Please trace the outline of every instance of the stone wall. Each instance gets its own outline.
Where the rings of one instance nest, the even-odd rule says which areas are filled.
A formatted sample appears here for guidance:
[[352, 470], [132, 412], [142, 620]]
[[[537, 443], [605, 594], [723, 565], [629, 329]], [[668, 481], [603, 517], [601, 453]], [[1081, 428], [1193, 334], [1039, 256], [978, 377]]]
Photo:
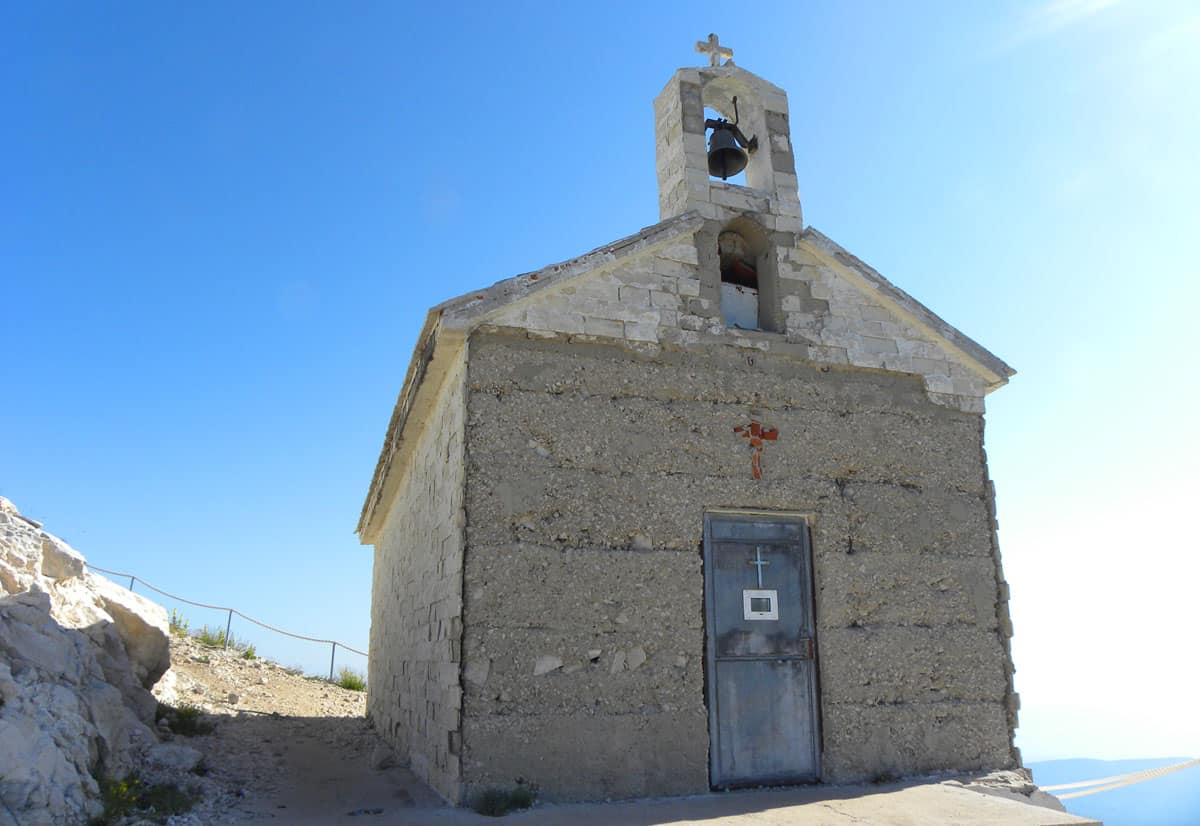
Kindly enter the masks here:
[[460, 648], [462, 631], [463, 487], [464, 368], [461, 360], [445, 374], [436, 406], [420, 426], [411, 427], [404, 436], [417, 441], [375, 547], [373, 579], [368, 710], [380, 733], [408, 760], [412, 770], [451, 802], [459, 802], [460, 760]]
[[[1012, 766], [1013, 698], [1007, 649], [1007, 614], [992, 531], [991, 496], [982, 449], [982, 416], [933, 404], [918, 377], [803, 362], [787, 354], [719, 345], [686, 350], [492, 329], [473, 335], [467, 385], [467, 548], [464, 571], [463, 776], [468, 790], [527, 778], [553, 799], [701, 792], [708, 788], [701, 542], [705, 508], [765, 509], [811, 514], [823, 723], [823, 780], [842, 782], [944, 769]], [[780, 431], [762, 455], [763, 478], [754, 480], [747, 444], [733, 429], [755, 419]]]
[[559, 334], [591, 336], [673, 346], [726, 345], [770, 352], [824, 364], [889, 370], [921, 376], [929, 399], [939, 404], [981, 414], [986, 387], [980, 375], [949, 354], [937, 336], [889, 308], [871, 277], [855, 278], [855, 270], [837, 264], [825, 248], [832, 243], [811, 229], [799, 237], [789, 232], [766, 233], [771, 259], [762, 276], [770, 281], [759, 313], [779, 319], [779, 334], [728, 328], [721, 315], [720, 276], [717, 261], [717, 236], [726, 225], [710, 219], [695, 233], [585, 274], [558, 288], [541, 292], [489, 316], [488, 324]]

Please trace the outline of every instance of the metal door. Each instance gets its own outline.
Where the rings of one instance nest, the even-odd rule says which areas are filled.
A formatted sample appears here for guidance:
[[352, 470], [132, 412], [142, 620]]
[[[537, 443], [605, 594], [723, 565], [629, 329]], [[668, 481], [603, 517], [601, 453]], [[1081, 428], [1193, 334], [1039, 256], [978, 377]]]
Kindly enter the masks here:
[[819, 778], [819, 729], [811, 571], [806, 524], [802, 518], [760, 514], [714, 513], [705, 514], [705, 575], [711, 782], [714, 787], [813, 782]]

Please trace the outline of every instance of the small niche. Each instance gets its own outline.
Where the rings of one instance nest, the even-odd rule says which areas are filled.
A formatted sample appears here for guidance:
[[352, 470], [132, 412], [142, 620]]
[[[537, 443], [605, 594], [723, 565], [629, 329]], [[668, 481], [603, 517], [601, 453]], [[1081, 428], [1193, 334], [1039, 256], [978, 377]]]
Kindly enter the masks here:
[[721, 300], [722, 316], [727, 327], [740, 329], [759, 330], [759, 284], [756, 257], [746, 239], [739, 232], [725, 231], [718, 236], [718, 250], [721, 280]]

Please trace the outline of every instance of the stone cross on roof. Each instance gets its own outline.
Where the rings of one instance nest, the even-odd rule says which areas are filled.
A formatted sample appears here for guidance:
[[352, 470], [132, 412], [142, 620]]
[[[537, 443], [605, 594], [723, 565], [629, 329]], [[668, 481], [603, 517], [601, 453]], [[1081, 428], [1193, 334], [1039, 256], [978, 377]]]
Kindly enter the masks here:
[[695, 46], [697, 52], [708, 54], [711, 66], [719, 66], [722, 58], [731, 60], [733, 56], [733, 49], [720, 45], [718, 36], [714, 33], [710, 33], [708, 37], [707, 41], [698, 41]]

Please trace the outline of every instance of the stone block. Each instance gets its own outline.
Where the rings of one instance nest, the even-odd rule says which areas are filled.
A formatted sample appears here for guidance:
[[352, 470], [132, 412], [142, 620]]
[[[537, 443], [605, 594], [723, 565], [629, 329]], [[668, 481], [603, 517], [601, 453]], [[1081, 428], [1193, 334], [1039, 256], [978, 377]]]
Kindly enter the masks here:
[[680, 306], [680, 300], [678, 296], [670, 292], [652, 291], [650, 294], [650, 305], [654, 307], [674, 310]]
[[690, 240], [686, 242], [677, 243], [661, 248], [656, 251], [656, 255], [660, 258], [671, 261], [692, 265], [698, 265], [698, 253], [694, 242]]
[[873, 305], [862, 304], [858, 306], [858, 312], [861, 318], [867, 321], [890, 322], [894, 320], [894, 316], [888, 311], [881, 307]]
[[642, 287], [626, 286], [620, 286], [619, 291], [620, 303], [627, 306], [643, 308], [650, 306], [650, 290]]
[[625, 331], [623, 322], [605, 318], [588, 317], [584, 319], [584, 333], [591, 335], [615, 338], [624, 338]]
[[945, 360], [939, 360], [917, 357], [912, 358], [912, 364], [914, 371], [924, 375], [936, 374], [941, 375], [949, 375], [949, 363]]
[[658, 341], [658, 324], [655, 322], [638, 322], [626, 321], [624, 327], [624, 338], [630, 341], [639, 342], [654, 342]]
[[810, 288], [810, 294], [812, 298], [817, 299], [829, 300], [832, 296], [832, 292], [828, 285], [819, 281], [812, 281]]
[[579, 313], [555, 307], [531, 307], [525, 311], [524, 324], [532, 329], [565, 333], [579, 333], [584, 332], [584, 317]]
[[858, 341], [859, 346], [867, 353], [876, 354], [894, 354], [898, 353], [898, 349], [895, 340], [890, 338], [881, 338], [869, 336], [861, 336]]

